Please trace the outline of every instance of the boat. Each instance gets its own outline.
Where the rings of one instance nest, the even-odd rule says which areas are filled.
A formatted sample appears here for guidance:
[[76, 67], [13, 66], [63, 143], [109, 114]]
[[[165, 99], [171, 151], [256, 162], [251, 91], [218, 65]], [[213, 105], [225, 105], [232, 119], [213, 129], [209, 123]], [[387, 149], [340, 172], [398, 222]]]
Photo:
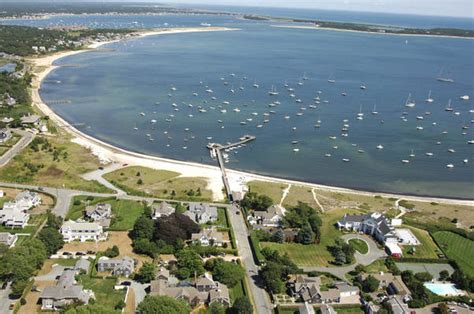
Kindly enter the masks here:
[[452, 164], [447, 164], [446, 167], [450, 169], [455, 167], [454, 166], [453, 164]]
[[404, 159], [400, 161], [403, 162], [401, 163], [407, 164], [411, 161], [408, 161], [410, 160]]
[[141, 116], [145, 116], [146, 114], [143, 112], [140, 113]]
[[376, 148], [380, 150], [384, 148], [383, 145], [378, 145]]
[[446, 76], [443, 76], [443, 70], [442, 68], [439, 74], [436, 79], [441, 82], [450, 83], [454, 83], [454, 79], [450, 78]]
[[453, 149], [451, 148], [447, 150], [449, 153], [453, 153], [457, 152]]
[[233, 111], [238, 113], [239, 111], [240, 113], [240, 109], [238, 108], [234, 108]]
[[372, 115], [377, 115], [378, 113], [378, 111], [376, 109], [376, 104], [374, 104], [373, 110], [372, 113], [371, 111]]
[[241, 125], [245, 125], [248, 124], [244, 121], [241, 121], [240, 123]]
[[469, 160], [468, 159], [464, 159], [463, 162], [464, 164], [465, 162], [465, 164], [469, 162]]
[[362, 149], [360, 149], [359, 148], [358, 153], [364, 153], [366, 152]]
[[460, 96], [461, 101], [462, 100], [465, 100], [466, 101], [470, 99], [469, 95], [462, 95], [464, 96]]
[[422, 130], [425, 129], [421, 126], [417, 126], [416, 129], [418, 130]]
[[342, 161], [345, 162], [350, 162], [350, 159], [347, 158], [343, 158]]
[[428, 96], [428, 98], [424, 100], [428, 103], [433, 103], [434, 101], [434, 100], [431, 96], [431, 91], [430, 89]]
[[408, 156], [412, 157], [415, 157], [414, 151], [412, 148], [410, 155]]
[[294, 147], [293, 152], [298, 152], [301, 150], [299, 148], [295, 148]]
[[210, 23], [202, 22], [204, 23], [200, 23], [200, 25], [205, 27], [209, 27], [212, 25]]
[[276, 90], [272, 84], [272, 87], [270, 91], [267, 93], [271, 96], [275, 96], [279, 94]]
[[264, 125], [260, 124], [255, 127], [259, 128], [262, 128], [263, 126]]
[[412, 99], [411, 101], [411, 92], [408, 96], [407, 101], [406, 99], [405, 107], [411, 108], [415, 107], [416, 104], [415, 103]]
[[445, 109], [445, 111], [450, 112], [454, 111], [453, 110], [453, 108], [451, 106], [451, 98], [450, 100], [449, 98], [448, 105]]
[[255, 88], [259, 88], [259, 83], [258, 85], [255, 79], [253, 86]]
[[331, 157], [331, 154], [327, 153], [326, 152], [325, 157]]
[[302, 79], [304, 80], [308, 80], [308, 76], [307, 78], [306, 73], [304, 73]]
[[211, 89], [206, 89], [206, 92], [209, 93], [213, 93], [213, 90]]
[[157, 122], [157, 120], [153, 119], [149, 122], [151, 122], [153, 124]]
[[424, 117], [422, 116], [417, 116], [416, 119], [419, 120], [424, 120]]
[[363, 90], [367, 89], [366, 88], [366, 87], [363, 83], [361, 86], [360, 84], [360, 89]]
[[470, 140], [466, 143], [470, 144], [474, 144], [474, 140]]
[[347, 92], [342, 92], [341, 95], [343, 96], [347, 96]]

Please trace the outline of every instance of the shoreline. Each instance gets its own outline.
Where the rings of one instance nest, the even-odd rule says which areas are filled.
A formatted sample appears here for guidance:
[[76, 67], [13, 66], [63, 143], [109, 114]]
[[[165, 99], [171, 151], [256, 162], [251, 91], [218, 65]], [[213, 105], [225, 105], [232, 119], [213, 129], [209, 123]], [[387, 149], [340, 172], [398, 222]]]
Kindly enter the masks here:
[[[104, 161], [147, 167], [155, 169], [174, 171], [186, 177], [201, 177], [208, 180], [208, 187], [213, 193], [214, 200], [221, 200], [225, 197], [222, 192], [223, 184], [220, 167], [193, 162], [189, 162], [153, 156], [126, 150], [102, 141], [84, 133], [74, 127], [51, 109], [41, 98], [39, 93], [42, 80], [52, 71], [58, 67], [52, 64], [60, 58], [96, 49], [104, 45], [119, 41], [119, 40], [96, 42], [91, 44], [85, 49], [63, 52], [38, 58], [29, 58], [36, 70], [40, 69], [34, 77], [32, 84], [32, 102], [43, 114], [48, 116], [58, 126], [73, 136], [72, 142], [76, 143], [91, 150], [92, 154]], [[373, 192], [326, 185], [256, 174], [237, 170], [227, 169], [230, 184], [233, 190], [242, 190], [246, 182], [256, 180], [274, 183], [290, 184], [334, 192], [340, 192], [358, 195], [371, 196], [379, 195], [383, 197], [392, 197], [415, 201], [474, 206], [474, 200], [397, 194], [393, 193]], [[230, 31], [239, 29], [218, 27], [207, 27], [205, 28], [187, 28], [155, 30], [140, 33], [124, 40], [156, 35], [196, 32], [221, 31]]]
[[358, 30], [333, 28], [329, 27], [321, 27], [306, 25], [271, 25], [269, 26], [277, 28], [298, 29], [321, 30], [329, 31], [344, 32], [348, 32], [368, 34], [381, 35], [399, 36], [414, 37], [440, 38], [463, 39], [474, 40], [474, 37], [468, 37], [448, 35], [437, 35], [419, 34], [397, 33], [391, 33], [375, 32]]

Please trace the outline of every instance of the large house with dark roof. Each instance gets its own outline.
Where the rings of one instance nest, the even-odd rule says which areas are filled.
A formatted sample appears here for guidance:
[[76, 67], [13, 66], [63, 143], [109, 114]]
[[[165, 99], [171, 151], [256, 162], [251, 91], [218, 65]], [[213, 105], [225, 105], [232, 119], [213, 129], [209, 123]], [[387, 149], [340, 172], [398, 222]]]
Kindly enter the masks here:
[[192, 220], [198, 224], [204, 224], [209, 222], [213, 222], [217, 221], [218, 217], [217, 207], [211, 206], [209, 204], [201, 203], [190, 203], [188, 207], [188, 211], [183, 214], [187, 216]]
[[360, 232], [371, 235], [379, 242], [384, 244], [388, 242], [393, 243], [397, 243], [398, 239], [394, 228], [389, 221], [383, 214], [379, 213], [370, 213], [372, 214], [352, 215], [344, 215], [343, 219], [337, 222], [338, 228], [343, 229], [350, 230]]
[[306, 302], [311, 304], [316, 303], [354, 303], [355, 298], [358, 301], [355, 297], [359, 295], [359, 287], [351, 286], [345, 282], [335, 282], [335, 288], [331, 288], [326, 290], [321, 290], [321, 281], [319, 277], [309, 277], [305, 275], [297, 275], [294, 280], [289, 280], [289, 286], [293, 296], [303, 302]]

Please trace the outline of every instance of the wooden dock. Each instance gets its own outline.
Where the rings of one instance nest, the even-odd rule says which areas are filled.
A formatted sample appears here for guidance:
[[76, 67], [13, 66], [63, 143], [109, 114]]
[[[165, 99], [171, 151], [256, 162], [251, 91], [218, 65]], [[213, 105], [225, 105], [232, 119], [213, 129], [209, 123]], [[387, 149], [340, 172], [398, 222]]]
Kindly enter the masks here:
[[222, 155], [222, 150], [226, 150], [232, 148], [244, 145], [247, 143], [256, 139], [256, 137], [251, 135], [246, 135], [241, 137], [238, 142], [231, 143], [224, 145], [217, 143], [210, 143], [206, 146], [211, 152], [211, 156], [215, 155], [222, 173], [222, 177], [226, 192], [229, 201], [233, 202], [233, 197], [228, 178], [226, 172], [224, 159]]

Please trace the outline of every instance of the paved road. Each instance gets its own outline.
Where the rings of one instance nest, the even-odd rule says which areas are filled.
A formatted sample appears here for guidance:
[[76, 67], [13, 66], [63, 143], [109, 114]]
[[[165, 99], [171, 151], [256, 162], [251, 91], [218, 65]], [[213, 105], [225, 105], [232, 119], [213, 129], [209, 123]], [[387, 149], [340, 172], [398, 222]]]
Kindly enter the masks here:
[[368, 246], [369, 250], [366, 254], [362, 254], [357, 251], [354, 255], [356, 262], [352, 265], [340, 267], [302, 267], [305, 272], [313, 271], [330, 273], [335, 276], [341, 279], [346, 280], [345, 275], [355, 269], [356, 265], [360, 264], [365, 266], [371, 264], [378, 259], [379, 259], [388, 255], [385, 252], [377, 247], [377, 245], [373, 239], [366, 235], [356, 234], [347, 234], [341, 237], [341, 238], [347, 241], [351, 239], [360, 239], [366, 242]]
[[249, 235], [243, 216], [235, 213], [240, 210], [235, 206], [233, 205], [227, 208], [231, 223], [235, 234], [238, 251], [247, 272], [247, 276], [254, 302], [258, 313], [271, 313], [273, 308], [268, 296], [258, 275], [259, 268], [255, 263], [249, 241]]
[[149, 284], [142, 284], [135, 281], [131, 281], [131, 288], [132, 288], [135, 295], [135, 309], [138, 305], [145, 297], [147, 295], [146, 290], [149, 286]]
[[0, 313], [6, 313], [10, 314], [14, 312], [8, 309], [11, 303], [15, 301], [10, 299], [9, 296], [11, 289], [10, 285], [8, 285], [6, 289], [0, 289]]
[[72, 268], [70, 267], [59, 265], [55, 265], [48, 274], [43, 275], [35, 277], [35, 280], [40, 281], [52, 281], [56, 280], [56, 278], [60, 276], [66, 268]]
[[14, 130], [14, 132], [22, 136], [22, 137], [11, 149], [6, 152], [1, 156], [0, 157], [0, 167], [1, 167], [5, 165], [19, 152], [31, 143], [35, 135], [35, 134], [28, 131], [18, 130]]
[[124, 191], [115, 186], [104, 178], [103, 179], [103, 175], [107, 173], [112, 172], [123, 167], [121, 163], [113, 163], [108, 166], [107, 166], [102, 169], [98, 169], [91, 172], [81, 175], [82, 178], [89, 181], [95, 180], [96, 181], [110, 189], [115, 191], [118, 195], [124, 195], [128, 194]]

